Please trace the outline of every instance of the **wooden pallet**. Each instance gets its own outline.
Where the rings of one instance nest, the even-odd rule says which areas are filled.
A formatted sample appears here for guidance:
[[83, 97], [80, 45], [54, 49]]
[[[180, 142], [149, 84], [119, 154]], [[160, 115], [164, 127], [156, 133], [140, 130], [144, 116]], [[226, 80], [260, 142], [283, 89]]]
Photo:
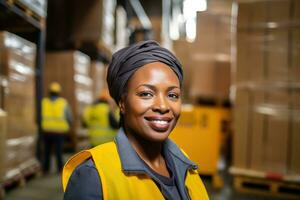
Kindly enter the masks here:
[[296, 183], [283, 181], [270, 180], [262, 178], [249, 177], [245, 176], [240, 176], [234, 175], [233, 180], [234, 187], [238, 192], [247, 193], [251, 193], [264, 195], [281, 197], [282, 198], [296, 199], [300, 199], [300, 183]]
[[16, 169], [12, 169], [7, 172], [5, 176], [4, 180], [2, 184], [3, 188], [8, 188], [14, 185], [14, 186], [18, 186], [23, 187], [25, 184], [25, 179], [23, 175], [22, 175], [20, 170], [17, 167]]
[[39, 15], [33, 11], [21, 2], [17, 0], [6, 0], [8, 5], [17, 7], [18, 8], [24, 12], [27, 17], [32, 18], [40, 23], [41, 26], [44, 26], [45, 24], [45, 18]]
[[32, 178], [33, 177], [39, 177], [41, 174], [41, 168], [39, 162], [34, 159], [32, 159], [19, 166], [15, 169], [10, 170], [6, 175], [6, 176], [3, 182], [0, 186], [0, 200], [5, 197], [5, 192], [8, 190], [18, 187], [25, 187], [28, 180]]

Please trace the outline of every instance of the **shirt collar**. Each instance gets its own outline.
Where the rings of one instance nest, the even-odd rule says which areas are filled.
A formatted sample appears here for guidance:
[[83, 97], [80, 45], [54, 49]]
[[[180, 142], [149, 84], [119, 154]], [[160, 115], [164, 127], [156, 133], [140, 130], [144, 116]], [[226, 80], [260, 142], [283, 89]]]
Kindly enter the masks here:
[[[122, 128], [118, 131], [118, 133], [115, 139], [115, 140], [120, 158], [123, 172], [140, 173], [144, 173], [147, 171], [146, 167], [143, 162], [142, 162], [133, 148], [130, 143]], [[181, 167], [182, 166], [186, 166], [186, 168], [198, 169], [197, 165], [187, 158], [177, 146], [176, 144], [169, 139], [168, 139], [163, 143], [164, 152], [170, 152], [169, 155], [171, 156], [175, 163], [173, 164], [180, 164], [176, 162], [180, 162]]]

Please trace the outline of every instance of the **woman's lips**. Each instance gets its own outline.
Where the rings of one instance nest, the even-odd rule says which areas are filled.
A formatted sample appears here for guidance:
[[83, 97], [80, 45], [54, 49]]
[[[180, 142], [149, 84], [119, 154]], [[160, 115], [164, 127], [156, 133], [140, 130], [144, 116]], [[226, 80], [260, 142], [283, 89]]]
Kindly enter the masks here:
[[168, 130], [170, 126], [170, 122], [172, 121], [172, 118], [166, 117], [163, 118], [159, 117], [161, 118], [153, 117], [148, 117], [144, 118], [146, 119], [150, 127], [154, 130], [158, 132], [164, 132]]

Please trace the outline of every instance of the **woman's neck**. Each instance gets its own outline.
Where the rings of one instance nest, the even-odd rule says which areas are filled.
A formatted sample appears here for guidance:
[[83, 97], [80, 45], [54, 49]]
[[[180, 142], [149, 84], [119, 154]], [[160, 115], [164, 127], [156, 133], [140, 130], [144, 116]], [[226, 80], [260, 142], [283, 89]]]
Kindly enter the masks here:
[[136, 134], [126, 133], [127, 136], [129, 141], [134, 149], [138, 154], [140, 157], [150, 162], [155, 162], [161, 155], [162, 157], [162, 145], [163, 144], [150, 141], [147, 140], [143, 138]]
[[162, 154], [162, 143], [160, 142], [155, 142], [147, 140], [138, 135], [126, 130], [125, 132], [127, 136], [129, 141], [134, 149], [143, 161], [151, 168], [155, 171], [165, 176], [169, 177], [169, 172], [168, 172], [165, 160]]

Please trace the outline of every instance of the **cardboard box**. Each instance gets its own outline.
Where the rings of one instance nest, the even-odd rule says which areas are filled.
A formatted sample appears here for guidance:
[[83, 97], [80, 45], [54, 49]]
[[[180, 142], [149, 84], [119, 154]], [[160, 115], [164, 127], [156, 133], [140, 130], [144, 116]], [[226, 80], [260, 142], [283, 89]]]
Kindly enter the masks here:
[[[248, 113], [249, 115], [249, 120], [245, 123], [248, 123], [248, 137], [249, 142], [247, 147], [249, 154], [247, 166], [247, 168], [259, 170], [265, 170], [263, 162], [264, 162], [263, 158], [265, 158], [264, 155], [264, 151], [263, 149], [265, 144], [265, 140], [264, 138], [266, 134], [264, 128], [266, 123], [265, 118], [265, 116], [259, 112], [258, 113], [258, 109], [265, 103], [265, 94], [263, 90], [249, 90], [249, 94], [250, 98], [248, 107], [249, 107]], [[236, 112], [240, 112], [238, 109]]]
[[115, 21], [116, 27], [115, 26], [116, 39], [115, 43], [116, 49], [117, 50], [127, 46], [129, 42], [129, 34], [127, 30], [127, 14], [125, 9], [121, 6], [117, 6], [116, 11], [116, 17]]
[[247, 27], [249, 27], [249, 26], [251, 22], [251, 14], [252, 10], [251, 7], [253, 4], [239, 2], [238, 4], [237, 2], [238, 8], [238, 9], [234, 16], [232, 17], [236, 17], [237, 22], [237, 28], [239, 29]]
[[246, 32], [239, 31], [237, 35], [236, 36], [236, 48], [235, 61], [232, 66], [232, 71], [234, 75], [233, 78], [233, 83], [237, 85], [237, 84], [245, 82], [249, 80], [250, 80], [250, 72], [249, 72], [251, 68], [249, 66], [250, 64], [248, 59], [250, 47], [249, 46], [249, 37], [252, 35]]
[[250, 166], [249, 161], [250, 163], [249, 157], [251, 156], [249, 150], [250, 152], [249, 142], [251, 141], [247, 139], [250, 137], [249, 128], [250, 113], [250, 108], [251, 110], [250, 103], [250, 95], [248, 90], [238, 90], [236, 93], [236, 98], [234, 102], [233, 123], [233, 133], [234, 131], [233, 140], [233, 163], [235, 167], [242, 168], [247, 168]]
[[[238, 2], [237, 28], [241, 29], [256, 28], [263, 29], [267, 26], [284, 26], [290, 19], [289, 13], [291, 12], [290, 9], [291, 1], [287, 0], [282, 1], [280, 0], [270, 1], [266, 0], [256, 1], [242, 1], [242, 0]], [[273, 23], [266, 24], [271, 21]]]
[[[300, 138], [296, 136], [296, 129], [290, 129], [290, 115], [293, 109], [289, 107], [287, 101], [290, 97], [288, 92], [284, 91], [270, 92], [265, 92], [261, 90], [253, 91], [245, 89], [237, 90], [236, 99], [234, 106], [234, 129], [235, 133], [234, 138], [234, 147], [233, 151], [235, 167], [267, 172], [282, 174], [284, 175], [299, 170], [299, 163], [296, 159], [296, 149], [300, 141]], [[299, 121], [294, 120], [293, 124], [294, 128], [299, 126]], [[291, 165], [294, 170], [289, 170], [289, 165]], [[294, 152], [290, 154], [289, 152]], [[288, 164], [292, 162], [293, 164]]]
[[2, 182], [4, 178], [5, 172], [5, 164], [4, 159], [5, 161], [6, 151], [5, 144], [7, 131], [6, 112], [4, 112], [1, 108], [0, 111], [0, 161], [1, 159], [0, 166], [0, 182]]
[[292, 174], [300, 174], [300, 161], [299, 157], [300, 147], [299, 142], [300, 144], [300, 137], [299, 133], [300, 127], [300, 93], [295, 91], [291, 94], [292, 102], [292, 106], [296, 108], [291, 110], [292, 121], [289, 134], [288, 147], [288, 152], [290, 153], [288, 156], [288, 172]]
[[[290, 0], [280, 1], [282, 0], [279, 0], [275, 1], [266, 1], [267, 16], [266, 17], [267, 21], [270, 22], [277, 23], [280, 27], [285, 26], [287, 22], [291, 20], [290, 15], [291, 11], [292, 12], [291, 8], [292, 4], [292, 1]], [[299, 13], [299, 10], [298, 11]]]
[[[290, 43], [291, 47], [291, 66], [289, 66], [289, 80], [296, 83], [300, 81], [300, 47], [299, 49], [300, 43], [300, 29], [293, 29], [291, 36], [291, 38], [292, 42]], [[300, 17], [299, 20], [300, 22]], [[300, 6], [299, 7], [300, 9]]]
[[96, 44], [101, 41], [110, 48], [114, 45], [114, 39], [115, 15], [114, 17], [115, 12], [116, 0], [92, 0], [87, 3], [83, 3], [79, 0], [72, 2], [72, 22], [71, 40], [75, 42], [90, 42]]
[[218, 54], [230, 56], [231, 38], [231, 15], [224, 15], [207, 12], [197, 12], [197, 34], [195, 43], [194, 47], [194, 51], [205, 55], [212, 56], [217, 56]]
[[[264, 157], [262, 158], [264, 162], [265, 170], [282, 174], [287, 174], [287, 159], [288, 153], [287, 149], [288, 145], [289, 129], [289, 124], [290, 120], [287, 112], [291, 112], [288, 106], [288, 102], [290, 97], [287, 91], [271, 91], [266, 96], [266, 101], [268, 105], [269, 103], [269, 108], [273, 109], [274, 113], [265, 116], [265, 120], [264, 132], [265, 136], [264, 145]], [[273, 148], [277, 146], [281, 148]]]
[[95, 61], [91, 63], [91, 70], [90, 77], [92, 78], [93, 86], [93, 99], [96, 99], [99, 95], [101, 91], [103, 88], [107, 88], [106, 77], [106, 66], [101, 62], [100, 62]]
[[236, 57], [234, 68], [233, 70], [234, 74], [234, 83], [238, 85], [240, 84], [244, 84], [249, 82], [253, 82], [257, 83], [265, 81], [267, 74], [267, 70], [265, 64], [265, 36], [264, 32], [260, 31], [254, 31], [250, 32], [242, 31], [237, 32], [236, 52], [235, 59]]
[[[7, 75], [9, 71], [9, 68], [13, 67], [19, 70], [22, 70], [23, 65], [33, 67], [35, 64], [36, 45], [14, 34], [5, 31], [1, 31], [0, 34], [0, 65], [2, 66], [0, 69], [0, 74], [5, 75]], [[12, 64], [7, 62], [11, 60]], [[17, 66], [15, 65], [18, 64]]]
[[247, 31], [239, 31], [237, 35], [237, 43], [236, 66], [235, 70], [236, 76], [236, 83], [238, 84], [242, 82], [276, 82], [286, 82], [290, 79], [289, 75], [288, 58], [289, 49], [288, 40], [288, 31], [284, 30], [276, 30], [270, 31], [266, 35], [265, 32], [259, 31], [245, 32]]
[[0, 32], [0, 42], [1, 72], [2, 76], [6, 76], [7, 78], [5, 91], [2, 92], [3, 94], [2, 106], [8, 114], [7, 121], [7, 138], [14, 138], [36, 134], [35, 105], [35, 65], [36, 45], [13, 34], [6, 32]]
[[269, 80], [268, 81], [274, 82], [278, 81], [282, 82], [286, 82], [289, 81], [289, 63], [288, 58], [289, 60], [289, 56], [288, 54], [293, 52], [289, 52], [289, 34], [287, 30], [283, 30], [277, 29], [276, 30], [270, 31], [268, 32], [270, 33], [265, 36], [265, 56], [267, 64], [265, 73], [265, 77]]
[[193, 99], [199, 97], [219, 99], [229, 99], [230, 77], [230, 62], [214, 61], [207, 61], [194, 61], [195, 64], [192, 66], [195, 67], [191, 69], [191, 75], [192, 73], [191, 82], [190, 95]]
[[182, 65], [184, 76], [183, 92], [184, 92], [183, 98], [188, 101], [190, 100], [190, 95], [189, 97], [191, 85], [192, 69], [195, 68], [194, 64], [191, 58], [191, 50], [193, 43], [190, 43], [188, 42], [184, 39], [180, 39], [173, 42], [173, 47], [174, 53], [176, 56], [180, 61]]
[[[17, 138], [7, 139], [6, 140], [5, 148], [6, 148], [5, 162], [4, 167], [5, 167], [4, 171], [5, 175], [4, 179], [10, 179], [15, 177], [13, 176], [19, 176], [22, 171], [26, 171], [27, 169], [32, 167], [32, 165], [37, 163], [35, 156], [36, 144], [36, 138], [35, 134], [30, 136], [25, 136]], [[36, 162], [32, 163], [32, 161]]]

